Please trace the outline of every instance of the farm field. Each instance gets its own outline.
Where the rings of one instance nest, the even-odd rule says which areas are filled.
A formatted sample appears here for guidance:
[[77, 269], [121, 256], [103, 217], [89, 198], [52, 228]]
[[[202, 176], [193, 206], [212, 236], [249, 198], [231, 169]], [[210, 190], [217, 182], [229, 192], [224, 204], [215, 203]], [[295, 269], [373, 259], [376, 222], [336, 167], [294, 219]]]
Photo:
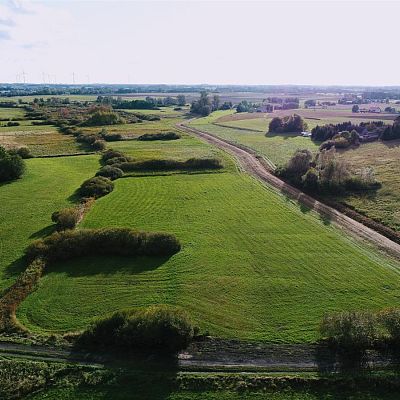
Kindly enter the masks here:
[[70, 204], [70, 197], [83, 180], [91, 177], [98, 168], [98, 156], [82, 156], [80, 157], [67, 157], [47, 159], [32, 159], [26, 160], [27, 170], [24, 176], [20, 179], [11, 183], [0, 184], [0, 196], [1, 200], [0, 215], [0, 290], [4, 289], [12, 283], [16, 277], [26, 266], [21, 258], [26, 247], [33, 239], [45, 236], [51, 232], [53, 228], [50, 215], [55, 211]]
[[126, 178], [117, 180], [115, 190], [107, 196], [98, 200], [83, 221], [82, 228], [122, 226], [145, 230], [173, 232], [181, 241], [184, 249], [169, 259], [156, 259], [88, 258], [55, 265], [41, 280], [39, 289], [28, 297], [19, 308], [18, 317], [28, 328], [38, 332], [63, 332], [83, 328], [95, 317], [123, 308], [162, 303], [183, 306], [202, 330], [216, 336], [263, 340], [275, 342], [309, 342], [317, 339], [316, 328], [324, 312], [337, 309], [376, 309], [397, 304], [400, 293], [400, 278], [397, 264], [393, 265], [385, 258], [346, 239], [335, 229], [306, 211], [265, 187], [247, 175], [235, 172], [210, 174], [178, 175]]

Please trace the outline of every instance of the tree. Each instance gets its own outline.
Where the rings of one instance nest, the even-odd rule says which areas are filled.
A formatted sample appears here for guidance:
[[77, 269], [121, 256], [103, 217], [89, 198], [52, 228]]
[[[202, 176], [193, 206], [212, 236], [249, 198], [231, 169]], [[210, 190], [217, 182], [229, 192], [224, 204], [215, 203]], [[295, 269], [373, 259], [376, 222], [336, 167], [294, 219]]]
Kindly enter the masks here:
[[352, 111], [354, 113], [358, 113], [359, 111], [359, 107], [356, 103], [354, 106], [353, 104]]
[[212, 103], [212, 107], [213, 111], [218, 110], [219, 108], [220, 101], [220, 97], [218, 95], [214, 95], [213, 98]]
[[293, 114], [293, 115], [282, 118], [277, 117], [273, 118], [269, 125], [269, 132], [276, 133], [288, 133], [301, 132], [307, 129], [307, 125], [301, 116], [297, 115], [298, 114]]
[[186, 99], [185, 95], [181, 95], [183, 94], [177, 96], [177, 102], [178, 106], [185, 106], [186, 104]]
[[210, 114], [212, 110], [211, 103], [207, 92], [203, 91], [202, 91], [200, 95], [200, 98], [196, 101], [192, 102], [191, 109], [191, 113], [196, 114], [203, 115], [201, 116], [206, 116]]
[[9, 154], [4, 148], [0, 146], [0, 182], [3, 182], [17, 179], [21, 177], [25, 170], [25, 163], [21, 156], [15, 153]]

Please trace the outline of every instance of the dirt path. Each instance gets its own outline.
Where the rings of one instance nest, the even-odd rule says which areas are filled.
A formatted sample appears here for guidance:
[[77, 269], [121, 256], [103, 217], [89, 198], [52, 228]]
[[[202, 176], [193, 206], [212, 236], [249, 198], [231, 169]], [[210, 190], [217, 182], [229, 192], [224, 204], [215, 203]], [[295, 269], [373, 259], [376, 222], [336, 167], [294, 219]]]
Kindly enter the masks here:
[[192, 127], [187, 126], [183, 123], [178, 123], [176, 126], [180, 129], [190, 134], [201, 138], [235, 156], [242, 168], [251, 175], [268, 184], [290, 198], [297, 200], [298, 202], [319, 213], [322, 217], [326, 218], [345, 231], [358, 239], [366, 240], [388, 254], [400, 261], [400, 245], [394, 242], [377, 232], [343, 214], [333, 208], [326, 205], [286, 183], [271, 173], [271, 169], [267, 161], [259, 157], [255, 151], [246, 147], [222, 139], [211, 134]]

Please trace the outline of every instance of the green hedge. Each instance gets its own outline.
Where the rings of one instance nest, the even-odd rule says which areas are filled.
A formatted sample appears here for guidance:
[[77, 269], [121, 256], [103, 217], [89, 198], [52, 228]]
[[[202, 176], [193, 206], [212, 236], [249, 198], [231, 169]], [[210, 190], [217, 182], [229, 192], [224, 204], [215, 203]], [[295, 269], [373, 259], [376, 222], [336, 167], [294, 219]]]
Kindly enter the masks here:
[[119, 168], [125, 172], [142, 171], [154, 171], [177, 170], [198, 170], [217, 169], [221, 169], [223, 166], [220, 160], [212, 158], [203, 159], [197, 158], [192, 158], [185, 161], [168, 160], [160, 159], [154, 159], [142, 161], [134, 162], [125, 162], [113, 165]]
[[166, 233], [136, 231], [128, 228], [105, 228], [102, 229], [68, 230], [61, 232], [57, 232], [43, 239], [36, 240], [27, 248], [26, 253], [29, 259], [34, 259], [38, 257], [42, 257], [50, 261], [66, 260], [78, 257], [87, 256], [107, 255], [136, 256], [142, 255], [149, 256], [167, 256], [175, 254], [180, 250], [181, 246], [178, 240], [174, 235]]

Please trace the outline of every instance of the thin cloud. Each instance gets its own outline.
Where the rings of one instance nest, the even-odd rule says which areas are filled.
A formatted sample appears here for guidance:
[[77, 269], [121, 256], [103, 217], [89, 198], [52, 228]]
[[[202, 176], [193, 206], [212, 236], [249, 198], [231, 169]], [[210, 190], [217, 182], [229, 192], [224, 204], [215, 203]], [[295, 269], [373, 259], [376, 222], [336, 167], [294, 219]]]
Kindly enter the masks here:
[[25, 7], [22, 3], [21, 1], [15, 0], [6, 0], [5, 3], [6, 7], [7, 7], [13, 12], [19, 14], [32, 14], [33, 12]]
[[10, 40], [11, 38], [10, 34], [6, 31], [0, 31], [0, 40]]
[[28, 50], [32, 49], [36, 49], [45, 47], [48, 44], [45, 42], [41, 41], [39, 42], [35, 42], [25, 43], [21, 45], [20, 46], [20, 47]]
[[8, 18], [9, 19], [4, 19], [0, 18], [0, 25], [11, 27], [15, 26], [16, 25], [14, 21], [12, 19]]

